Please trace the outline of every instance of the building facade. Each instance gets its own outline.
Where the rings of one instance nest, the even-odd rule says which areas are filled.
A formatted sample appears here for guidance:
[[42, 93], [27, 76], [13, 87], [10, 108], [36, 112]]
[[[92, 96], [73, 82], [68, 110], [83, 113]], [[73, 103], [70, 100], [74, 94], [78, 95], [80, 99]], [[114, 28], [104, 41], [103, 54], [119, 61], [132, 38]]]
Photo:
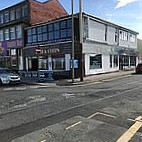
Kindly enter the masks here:
[[24, 30], [25, 28], [38, 23], [43, 22], [54, 19], [64, 16], [68, 15], [64, 8], [62, 6], [58, 1], [59, 0], [51, 0], [43, 3], [33, 0], [24, 0], [24, 1], [10, 7], [4, 9], [0, 11], [0, 67], [9, 67], [13, 69], [14, 70], [22, 70], [24, 69], [23, 64], [23, 56], [22, 49], [24, 48], [25, 44], [25, 35]]
[[[132, 69], [136, 66], [137, 62], [137, 53], [136, 49], [137, 45], [137, 32], [128, 29], [123, 27], [106, 21], [87, 14], [83, 13], [83, 32], [82, 30], [83, 36], [83, 41], [82, 48], [80, 47], [79, 34], [79, 14], [74, 15], [74, 25], [75, 40], [75, 71], [76, 77], [80, 75], [80, 69], [83, 61], [83, 69], [84, 75], [88, 75], [102, 73], [111, 72], [121, 70]], [[72, 25], [71, 16], [65, 17], [43, 23], [29, 27], [25, 30], [26, 44], [24, 49], [23, 47], [24, 65], [24, 70], [28, 71], [47, 70], [53, 71], [57, 73], [62, 76], [64, 74], [69, 73], [71, 76], [71, 69], [72, 47]]]
[[84, 28], [83, 26], [84, 33], [83, 37], [84, 39], [83, 46], [83, 50], [85, 71], [85, 75], [103, 73], [121, 70], [134, 69], [138, 61], [137, 48], [137, 32], [130, 30], [126, 28], [106, 21], [84, 13], [83, 16], [83, 21]]

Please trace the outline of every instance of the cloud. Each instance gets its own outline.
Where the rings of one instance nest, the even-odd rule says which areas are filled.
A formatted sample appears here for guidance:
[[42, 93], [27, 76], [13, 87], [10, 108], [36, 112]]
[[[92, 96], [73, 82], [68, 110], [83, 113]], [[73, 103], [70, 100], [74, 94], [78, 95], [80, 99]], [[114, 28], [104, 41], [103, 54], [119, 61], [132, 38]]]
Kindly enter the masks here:
[[140, 0], [118, 0], [118, 2], [115, 8], [116, 9], [127, 5], [128, 4], [138, 1], [142, 1]]

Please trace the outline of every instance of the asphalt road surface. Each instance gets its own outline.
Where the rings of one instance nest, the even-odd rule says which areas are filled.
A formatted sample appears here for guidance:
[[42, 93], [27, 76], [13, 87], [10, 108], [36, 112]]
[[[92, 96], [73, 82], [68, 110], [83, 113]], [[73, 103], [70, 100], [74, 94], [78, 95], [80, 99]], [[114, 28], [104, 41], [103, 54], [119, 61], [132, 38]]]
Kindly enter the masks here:
[[0, 142], [142, 142], [142, 75], [128, 75], [128, 76], [107, 80], [103, 82], [99, 82], [75, 86], [51, 86], [29, 85], [9, 86], [5, 86], [0, 88]]

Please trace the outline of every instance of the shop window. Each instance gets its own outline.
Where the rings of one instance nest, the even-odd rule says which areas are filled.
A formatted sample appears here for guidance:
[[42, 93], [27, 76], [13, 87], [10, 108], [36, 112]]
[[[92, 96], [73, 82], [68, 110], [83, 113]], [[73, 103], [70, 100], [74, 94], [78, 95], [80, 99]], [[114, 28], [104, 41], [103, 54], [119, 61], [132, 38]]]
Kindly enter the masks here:
[[0, 41], [3, 41], [4, 39], [3, 30], [0, 30]]
[[53, 58], [52, 61], [52, 69], [55, 70], [65, 70], [65, 58]]
[[67, 29], [63, 29], [65, 30], [61, 30], [61, 38], [66, 38], [67, 36]]
[[23, 26], [19, 25], [17, 26], [16, 27], [16, 33], [17, 39], [22, 38], [22, 27]]
[[65, 29], [66, 27], [66, 23], [67, 25], [66, 21], [61, 21], [60, 23], [60, 27], [61, 29]]
[[5, 40], [9, 40], [9, 29], [5, 29]]
[[16, 19], [20, 19], [21, 17], [21, 8], [17, 8], [16, 11]]
[[9, 22], [9, 11], [4, 14], [5, 23]]
[[16, 56], [11, 56], [11, 66], [17, 66], [17, 60]]
[[110, 68], [112, 68], [112, 55], [110, 55]]
[[15, 27], [11, 27], [13, 28], [10, 28], [10, 36], [11, 40], [16, 38], [15, 33]]
[[135, 56], [131, 56], [130, 59], [130, 66], [136, 66], [136, 57]]
[[3, 24], [4, 22], [4, 15], [2, 13], [0, 16], [0, 24]]
[[129, 66], [129, 56], [124, 56], [124, 66]]
[[10, 21], [16, 20], [15, 19], [15, 10], [11, 10], [10, 13]]
[[114, 57], [113, 61], [114, 67], [118, 67], [118, 56], [116, 55], [114, 55]]
[[39, 70], [48, 70], [48, 60], [46, 59], [39, 59]]
[[103, 55], [99, 54], [95, 56], [90, 56], [90, 69], [98, 69], [102, 68], [102, 56]]

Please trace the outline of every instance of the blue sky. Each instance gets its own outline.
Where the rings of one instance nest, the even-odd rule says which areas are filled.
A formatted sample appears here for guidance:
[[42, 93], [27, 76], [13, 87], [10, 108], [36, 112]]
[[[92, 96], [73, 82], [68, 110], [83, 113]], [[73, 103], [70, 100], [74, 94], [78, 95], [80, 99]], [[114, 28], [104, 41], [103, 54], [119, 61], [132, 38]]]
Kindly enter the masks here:
[[[136, 31], [139, 32], [138, 38], [142, 39], [142, 0], [82, 0], [83, 6], [83, 11], [87, 13], [101, 18], [112, 22], [125, 27]], [[1, 0], [0, 7], [0, 9], [10, 6], [18, 2], [23, 1], [21, 0]], [[71, 5], [70, 7], [71, 0], [59, 0], [63, 6], [64, 6], [68, 13], [71, 13]], [[78, 12], [78, 1], [80, 0], [74, 0], [74, 6], [75, 12]], [[42, 2], [47, 1], [45, 0], [38, 0]]]

